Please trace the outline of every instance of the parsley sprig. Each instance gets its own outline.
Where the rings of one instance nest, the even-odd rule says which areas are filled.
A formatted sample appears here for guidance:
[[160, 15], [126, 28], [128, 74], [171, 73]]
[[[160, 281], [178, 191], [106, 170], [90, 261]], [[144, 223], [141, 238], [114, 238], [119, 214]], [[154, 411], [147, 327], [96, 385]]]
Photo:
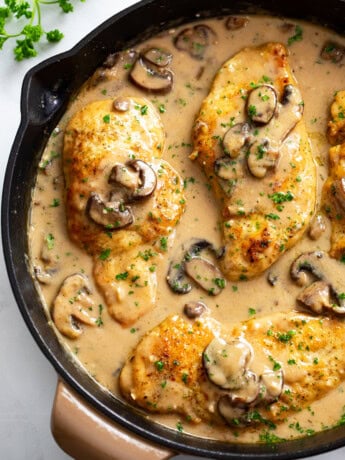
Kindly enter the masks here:
[[[64, 35], [59, 29], [54, 29], [49, 31], [45, 31], [42, 24], [42, 5], [55, 5], [59, 7], [63, 13], [67, 13], [72, 12], [74, 8], [71, 0], [34, 0], [30, 1], [20, 0], [4, 0], [4, 6], [0, 6], [0, 51], [6, 41], [12, 39], [16, 39], [16, 45], [14, 48], [14, 56], [17, 61], [36, 56], [38, 53], [35, 45], [45, 37], [49, 43], [54, 43], [60, 41]], [[19, 28], [16, 33], [9, 33], [5, 27], [12, 21], [16, 21]], [[83, 2], [86, 0], [79, 0]]]

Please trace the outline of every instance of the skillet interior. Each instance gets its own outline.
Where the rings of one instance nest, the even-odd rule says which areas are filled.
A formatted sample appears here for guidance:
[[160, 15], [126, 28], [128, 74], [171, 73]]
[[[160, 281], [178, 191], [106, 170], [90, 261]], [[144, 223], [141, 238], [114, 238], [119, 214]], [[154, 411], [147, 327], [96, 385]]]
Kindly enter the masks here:
[[[103, 392], [87, 374], [72, 363], [49, 326], [27, 265], [27, 222], [32, 188], [35, 182], [38, 162], [50, 134], [58, 122], [66, 107], [71, 96], [102, 62], [109, 53], [131, 46], [164, 28], [193, 20], [197, 12], [202, 12], [201, 17], [233, 13], [266, 11], [271, 14], [306, 19], [331, 27], [344, 34], [345, 0], [335, 0], [314, 4], [308, 1], [277, 2], [273, 0], [250, 2], [222, 0], [215, 2], [203, 0], [185, 2], [181, 0], [146, 0], [111, 18], [89, 35], [70, 51], [50, 59], [32, 69], [26, 76], [23, 84], [21, 105], [22, 119], [10, 156], [5, 178], [2, 201], [2, 235], [5, 258], [12, 287], [21, 312], [33, 336], [42, 350], [62, 377], [67, 382], [86, 399], [114, 421], [148, 439], [166, 446], [175, 451], [216, 458], [266, 458], [295, 458], [319, 453], [345, 445], [345, 427], [339, 427], [309, 438], [271, 445], [227, 444], [216, 441], [205, 440], [174, 432], [147, 420], [137, 411]], [[138, 24], [142, 24], [142, 31], [138, 34]]]

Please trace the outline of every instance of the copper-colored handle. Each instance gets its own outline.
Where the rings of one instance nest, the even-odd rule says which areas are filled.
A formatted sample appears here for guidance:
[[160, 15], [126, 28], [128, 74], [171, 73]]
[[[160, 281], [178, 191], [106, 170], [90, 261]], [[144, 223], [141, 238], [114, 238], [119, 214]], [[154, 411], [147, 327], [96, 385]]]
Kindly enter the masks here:
[[57, 386], [51, 420], [51, 430], [56, 441], [61, 448], [75, 459], [100, 460], [165, 460], [170, 458], [176, 453], [155, 446], [110, 421], [77, 396], [75, 392], [59, 379]]

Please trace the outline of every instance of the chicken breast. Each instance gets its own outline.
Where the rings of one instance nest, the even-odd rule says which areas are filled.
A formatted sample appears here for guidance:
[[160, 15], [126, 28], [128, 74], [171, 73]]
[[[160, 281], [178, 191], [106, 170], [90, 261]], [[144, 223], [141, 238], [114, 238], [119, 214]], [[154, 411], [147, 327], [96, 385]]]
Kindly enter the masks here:
[[71, 239], [90, 254], [94, 261], [94, 275], [97, 285], [104, 296], [111, 315], [124, 325], [132, 324], [155, 304], [156, 288], [156, 269], [172, 241], [174, 228], [177, 224], [184, 210], [183, 183], [177, 172], [162, 158], [165, 136], [160, 118], [154, 107], [145, 99], [129, 97], [94, 102], [89, 104], [74, 115], [67, 126], [64, 141], [63, 159], [66, 188], [66, 210], [68, 231]]
[[120, 388], [124, 397], [132, 403], [154, 413], [175, 413], [194, 423], [203, 421], [221, 425], [228, 424], [245, 429], [255, 424], [264, 424], [272, 427], [290, 415], [308, 406], [339, 385], [345, 378], [345, 360], [343, 349], [345, 323], [334, 318], [316, 317], [294, 312], [287, 312], [257, 319], [252, 319], [231, 328], [224, 328], [208, 317], [190, 322], [177, 315], [169, 317], [143, 337], [124, 366], [120, 376]]
[[304, 102], [288, 64], [286, 48], [278, 43], [269, 43], [260, 47], [244, 49], [225, 63], [218, 71], [208, 95], [202, 104], [193, 132], [194, 148], [191, 158], [197, 161], [205, 173], [219, 203], [225, 255], [221, 264], [224, 274], [231, 280], [252, 278], [263, 272], [302, 237], [314, 212], [316, 196], [316, 171], [311, 149], [302, 115]]
[[331, 107], [331, 112], [332, 118], [328, 125], [328, 136], [329, 142], [333, 145], [329, 151], [329, 174], [323, 188], [322, 199], [323, 209], [330, 220], [332, 229], [331, 238], [330, 256], [345, 262], [345, 91], [339, 91], [336, 95], [333, 103]]

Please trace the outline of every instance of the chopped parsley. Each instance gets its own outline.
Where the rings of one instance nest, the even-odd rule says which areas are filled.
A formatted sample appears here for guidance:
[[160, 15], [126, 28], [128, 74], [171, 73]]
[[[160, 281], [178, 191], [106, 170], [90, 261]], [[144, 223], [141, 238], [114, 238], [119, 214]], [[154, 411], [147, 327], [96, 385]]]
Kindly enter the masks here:
[[250, 118], [251, 118], [257, 114], [257, 111], [256, 106], [252, 105], [249, 105], [248, 110], [248, 114]]
[[285, 202], [292, 201], [294, 198], [293, 194], [289, 191], [285, 193], [281, 192], [276, 192], [272, 194], [268, 195], [268, 196], [275, 204], [279, 204]]
[[221, 289], [224, 289], [225, 287], [225, 283], [226, 285], [225, 279], [221, 278], [215, 278], [213, 281], [215, 285]]
[[148, 111], [148, 106], [146, 105], [144, 105], [140, 107], [140, 111], [141, 115], [146, 115]]
[[303, 30], [301, 26], [297, 24], [295, 27], [295, 33], [293, 36], [289, 37], [287, 42], [288, 46], [290, 46], [295, 42], [301, 41], [303, 38]]
[[160, 238], [160, 246], [163, 251], [167, 251], [168, 247], [168, 239], [167, 237], [164, 237]]
[[154, 363], [157, 370], [160, 372], [162, 371], [164, 367], [164, 363], [161, 361], [159, 360]]
[[110, 257], [111, 249], [109, 248], [102, 250], [99, 256], [100, 261], [101, 260], [105, 260], [108, 259], [109, 255]]
[[102, 315], [103, 309], [104, 308], [102, 304], [99, 304], [98, 307], [99, 311], [99, 315], [96, 320], [96, 325], [99, 327], [103, 325], [104, 324], [102, 319]]
[[54, 198], [52, 201], [52, 204], [51, 202], [50, 207], [58, 207], [60, 204], [60, 200], [58, 198]]
[[54, 247], [55, 243], [55, 239], [53, 235], [54, 234], [49, 233], [46, 237], [45, 239], [46, 239], [47, 246], [48, 250], [52, 250]]

